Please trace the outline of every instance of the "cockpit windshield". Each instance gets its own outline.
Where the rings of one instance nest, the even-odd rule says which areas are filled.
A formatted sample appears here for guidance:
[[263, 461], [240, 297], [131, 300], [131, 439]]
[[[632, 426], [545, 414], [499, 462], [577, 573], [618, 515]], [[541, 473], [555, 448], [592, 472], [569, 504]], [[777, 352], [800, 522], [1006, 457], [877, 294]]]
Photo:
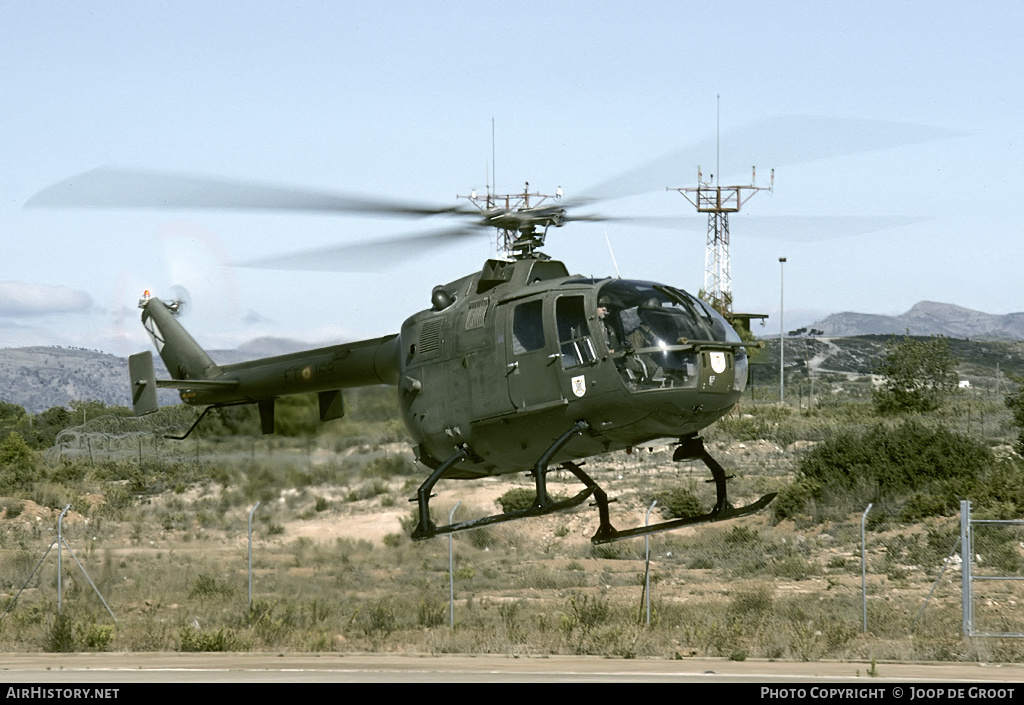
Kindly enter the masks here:
[[[720, 314], [702, 301], [679, 289], [649, 282], [614, 280], [600, 288], [598, 299], [598, 311], [604, 325], [607, 344], [611, 354], [622, 353], [616, 359], [619, 371], [629, 388], [639, 390], [672, 387], [696, 387], [698, 382], [697, 358], [694, 352], [667, 349], [691, 341], [741, 342], [739, 336]], [[742, 383], [746, 382], [746, 356], [742, 347], [735, 352], [738, 369], [742, 361]]]

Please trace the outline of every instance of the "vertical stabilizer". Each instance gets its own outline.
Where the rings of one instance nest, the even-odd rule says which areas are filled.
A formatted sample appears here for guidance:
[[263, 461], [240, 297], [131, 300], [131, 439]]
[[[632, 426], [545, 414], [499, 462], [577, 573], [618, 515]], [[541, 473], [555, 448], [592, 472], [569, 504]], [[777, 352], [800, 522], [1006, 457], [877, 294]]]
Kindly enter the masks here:
[[147, 297], [140, 301], [143, 323], [172, 378], [178, 380], [203, 380], [219, 374], [220, 370], [178, 321], [172, 308], [156, 297]]
[[140, 416], [154, 412], [158, 410], [157, 390], [152, 353], [148, 351], [129, 356], [129, 370], [131, 382], [133, 412], [135, 416]]

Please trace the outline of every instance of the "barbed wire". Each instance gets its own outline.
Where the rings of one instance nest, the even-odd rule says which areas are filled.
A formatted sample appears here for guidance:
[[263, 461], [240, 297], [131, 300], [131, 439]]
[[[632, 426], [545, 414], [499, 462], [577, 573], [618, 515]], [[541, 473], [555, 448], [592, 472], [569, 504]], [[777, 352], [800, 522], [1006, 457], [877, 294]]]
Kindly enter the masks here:
[[170, 433], [177, 433], [194, 421], [195, 411], [186, 407], [162, 407], [158, 412], [140, 417], [112, 415], [98, 416], [81, 425], [62, 430], [56, 437], [54, 445], [44, 453], [44, 463], [52, 466], [64, 461], [87, 457], [94, 462], [98, 460], [125, 460], [138, 459], [148, 453], [160, 453], [162, 457], [186, 455], [181, 445], [164, 443], [164, 436]]

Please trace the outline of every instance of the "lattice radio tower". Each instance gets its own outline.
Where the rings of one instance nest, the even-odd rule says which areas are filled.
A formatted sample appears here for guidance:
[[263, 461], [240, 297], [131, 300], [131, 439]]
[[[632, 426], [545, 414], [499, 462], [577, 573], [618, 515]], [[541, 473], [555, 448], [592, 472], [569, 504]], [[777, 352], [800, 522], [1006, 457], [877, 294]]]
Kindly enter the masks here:
[[705, 299], [721, 312], [732, 313], [732, 284], [729, 246], [730, 242], [729, 214], [737, 212], [757, 191], [764, 190], [772, 191], [774, 182], [774, 170], [772, 170], [771, 185], [766, 187], [755, 186], [756, 168], [753, 173], [751, 185], [737, 186], [713, 186], [714, 175], [708, 182], [703, 181], [701, 171], [698, 166], [698, 187], [667, 188], [680, 192], [699, 212], [708, 214], [708, 219], [703, 292]]
[[[703, 297], [720, 312], [727, 315], [732, 314], [732, 283], [729, 247], [730, 237], [728, 214], [737, 212], [758, 191], [765, 190], [772, 192], [774, 185], [774, 169], [772, 169], [770, 185], [766, 187], [756, 186], [756, 167], [752, 167], [752, 180], [749, 185], [735, 186], [716, 185], [713, 173], [708, 181], [704, 181], [699, 165], [697, 187], [666, 188], [680, 192], [699, 212], [708, 214], [708, 218]], [[716, 170], [720, 170], [718, 141], [716, 137]]]

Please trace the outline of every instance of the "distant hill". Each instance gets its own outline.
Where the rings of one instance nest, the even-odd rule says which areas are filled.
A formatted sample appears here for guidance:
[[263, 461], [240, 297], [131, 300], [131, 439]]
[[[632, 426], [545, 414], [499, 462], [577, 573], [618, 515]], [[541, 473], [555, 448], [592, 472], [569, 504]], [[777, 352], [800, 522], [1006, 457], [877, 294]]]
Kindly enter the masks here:
[[[20, 405], [31, 413], [39, 413], [55, 406], [66, 406], [73, 400], [98, 400], [110, 405], [131, 406], [127, 359], [97, 351], [74, 348], [40, 347], [0, 348], [0, 400]], [[249, 342], [234, 350], [214, 350], [209, 353], [216, 363], [223, 365], [292, 352], [313, 347], [296, 341], [276, 338], [261, 338]], [[160, 390], [160, 404], [177, 403], [177, 394], [171, 390]], [[167, 372], [158, 356], [153, 355], [158, 378], [167, 378]]]
[[322, 346], [302, 342], [290, 339], [270, 337], [260, 337], [245, 343], [233, 350], [208, 350], [210, 357], [219, 365], [227, 365], [267, 357], [278, 356]]
[[[991, 315], [948, 304], [921, 302], [900, 316], [847, 313], [834, 314], [813, 325], [813, 329], [822, 331], [822, 340], [807, 338], [787, 338], [787, 362], [802, 356], [812, 360], [812, 366], [817, 369], [866, 374], [873, 369], [889, 335], [903, 335], [909, 328], [911, 335], [925, 336], [940, 334], [954, 339], [954, 352], [963, 361], [961, 373], [969, 374], [991, 374], [999, 363], [1003, 371], [1024, 374], [1024, 345], [1004, 341], [1024, 341], [1024, 313]], [[53, 347], [0, 348], [0, 400], [20, 405], [32, 413], [39, 413], [55, 406], [66, 406], [73, 400], [97, 400], [114, 405], [130, 405], [127, 360], [113, 355], [84, 349]], [[316, 346], [288, 339], [259, 338], [233, 350], [210, 350], [212, 360], [222, 365], [298, 351]], [[178, 396], [171, 390], [161, 390], [161, 404], [175, 404]], [[767, 359], [778, 359], [777, 338], [768, 340]], [[759, 373], [767, 384], [778, 362], [762, 366]], [[159, 358], [155, 356], [157, 376], [166, 379], [167, 373]]]
[[810, 326], [828, 337], [845, 337], [865, 335], [884, 335], [909, 333], [916, 336], [942, 335], [953, 338], [979, 340], [1024, 340], [1024, 312], [1001, 315], [988, 314], [950, 304], [922, 301], [913, 306], [909, 311], [897, 316], [889, 316], [848, 312], [833, 314]]
[[113, 355], [85, 349], [54, 347], [0, 348], [0, 400], [20, 405], [31, 413], [39, 413], [55, 406], [66, 406], [72, 400], [98, 400], [110, 405], [130, 405], [127, 360]]

